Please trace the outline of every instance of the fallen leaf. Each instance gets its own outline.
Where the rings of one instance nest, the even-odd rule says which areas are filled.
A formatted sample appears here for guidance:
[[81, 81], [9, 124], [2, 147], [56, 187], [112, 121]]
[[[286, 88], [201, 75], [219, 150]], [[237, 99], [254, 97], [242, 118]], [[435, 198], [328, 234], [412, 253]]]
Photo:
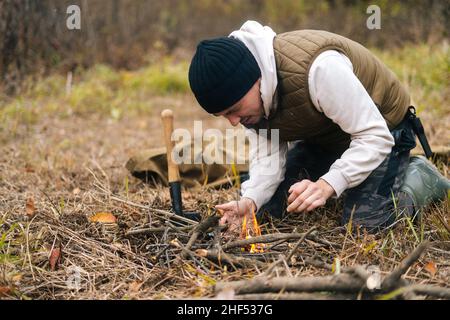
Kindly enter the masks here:
[[437, 270], [436, 264], [432, 261], [431, 261], [427, 263], [424, 268], [427, 272], [429, 272], [431, 276], [434, 276], [436, 274]]
[[36, 208], [35, 210], [35, 206], [34, 199], [33, 197], [29, 197], [26, 202], [26, 213], [28, 217], [32, 218], [34, 216]]
[[138, 292], [143, 284], [143, 282], [140, 282], [134, 281], [130, 283], [129, 284], [129, 291], [132, 292]]
[[1, 287], [0, 285], [0, 297], [3, 297], [9, 295], [11, 292], [12, 291], [10, 287]]
[[99, 212], [101, 213], [97, 213], [89, 218], [90, 223], [91, 222], [110, 223], [115, 223], [117, 222], [117, 218], [112, 214], [107, 212]]
[[13, 276], [12, 279], [13, 282], [20, 282], [22, 280], [23, 276], [22, 274], [17, 274]]
[[59, 247], [55, 247], [52, 251], [49, 258], [50, 266], [50, 270], [54, 272], [57, 266], [60, 262], [61, 258], [61, 248]]

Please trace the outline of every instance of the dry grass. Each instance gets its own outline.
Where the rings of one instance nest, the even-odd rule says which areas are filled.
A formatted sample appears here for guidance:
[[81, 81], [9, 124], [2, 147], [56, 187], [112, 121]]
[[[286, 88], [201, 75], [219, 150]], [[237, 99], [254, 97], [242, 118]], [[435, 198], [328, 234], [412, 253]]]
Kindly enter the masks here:
[[[123, 165], [131, 154], [142, 148], [160, 145], [158, 118], [154, 116], [144, 120], [140, 117], [127, 118], [121, 121], [112, 121], [102, 118], [47, 119], [3, 146], [1, 155], [0, 206], [1, 234], [3, 238], [0, 247], [0, 287], [12, 288], [5, 297], [25, 299], [152, 299], [198, 297], [213, 297], [213, 284], [218, 281], [253, 277], [264, 271], [253, 268], [247, 269], [220, 268], [201, 258], [186, 260], [181, 258], [180, 249], [170, 245], [170, 241], [176, 238], [185, 245], [189, 232], [170, 229], [166, 218], [147, 208], [170, 209], [169, 191], [163, 188], [152, 189], [128, 175]], [[297, 262], [289, 268], [280, 266], [274, 270], [276, 274], [298, 276], [330, 274], [330, 271], [301, 263], [303, 258], [312, 256], [329, 263], [339, 258], [342, 266], [361, 264], [378, 265], [384, 274], [390, 271], [423, 239], [431, 240], [433, 245], [423, 258], [409, 270], [405, 278], [415, 282], [448, 286], [450, 273], [449, 252], [450, 236], [436, 217], [438, 213], [448, 219], [448, 202], [429, 210], [422, 222], [414, 226], [403, 220], [390, 232], [377, 235], [351, 235], [338, 225], [340, 203], [330, 203], [327, 207], [306, 215], [291, 215], [282, 221], [269, 221], [262, 226], [263, 234], [278, 232], [304, 232], [314, 225], [318, 227], [320, 237], [334, 243], [336, 247], [322, 247], [310, 241], [303, 242], [295, 258]], [[183, 193], [185, 207], [207, 215], [212, 205], [235, 198], [235, 190], [201, 190]], [[102, 211], [113, 213], [118, 219], [118, 225], [107, 225], [89, 222], [88, 217]], [[294, 242], [282, 244], [257, 257], [268, 264], [293, 246]], [[166, 227], [165, 233], [127, 237], [125, 231], [143, 226]], [[172, 101], [167, 99], [160, 105], [173, 105], [178, 115], [182, 113], [186, 105], [194, 103], [186, 97]], [[48, 259], [53, 249], [60, 247], [62, 251], [60, 263], [53, 272]], [[35, 212], [33, 218], [26, 214], [26, 203], [28, 198], [34, 198]], [[78, 290], [69, 286], [75, 279], [73, 273], [77, 267], [80, 272]], [[225, 123], [215, 119], [207, 119], [207, 126], [227, 127]], [[179, 116], [174, 125], [190, 127], [189, 121]], [[195, 248], [206, 248], [213, 242], [204, 238]], [[425, 267], [430, 262], [435, 264], [437, 271], [433, 276]]]
[[[213, 283], [224, 280], [235, 280], [253, 277], [265, 271], [257, 268], [238, 269], [219, 267], [198, 256], [195, 260], [181, 258], [181, 249], [170, 244], [175, 238], [185, 245], [189, 237], [188, 231], [174, 230], [164, 216], [149, 209], [170, 209], [169, 191], [164, 188], [152, 189], [130, 175], [123, 166], [130, 156], [140, 150], [163, 145], [159, 114], [164, 107], [173, 107], [176, 116], [175, 127], [193, 128], [193, 120], [203, 120], [203, 128], [230, 128], [225, 121], [205, 115], [194, 103], [192, 96], [179, 93], [169, 96], [140, 95], [137, 91], [132, 99], [137, 99], [140, 105], [152, 105], [149, 109], [141, 107], [129, 113], [125, 111], [118, 117], [108, 111], [90, 110], [87, 104], [81, 113], [60, 114], [71, 101], [65, 98], [45, 98], [35, 105], [32, 98], [21, 102], [32, 118], [5, 118], [0, 133], [0, 298], [25, 299], [154, 299], [200, 297], [213, 297]], [[330, 264], [338, 258], [342, 266], [352, 266], [356, 264], [377, 265], [384, 275], [393, 270], [406, 255], [423, 240], [431, 240], [431, 247], [421, 259], [408, 270], [405, 278], [415, 283], [430, 284], [450, 288], [450, 235], [440, 220], [450, 221], [448, 201], [429, 209], [422, 220], [415, 223], [405, 220], [400, 221], [392, 231], [376, 235], [348, 233], [346, 229], [339, 226], [341, 204], [332, 202], [325, 207], [310, 214], [290, 215], [282, 221], [268, 221], [262, 227], [263, 234], [282, 232], [304, 232], [316, 225], [319, 237], [334, 244], [330, 246], [321, 246], [310, 240], [301, 243], [292, 266], [281, 265], [273, 269], [273, 274], [292, 276], [325, 275], [331, 271], [303, 263], [305, 258], [314, 257]], [[448, 124], [450, 119], [445, 99], [448, 95], [448, 88], [443, 88], [440, 110], [424, 105], [421, 113], [432, 145], [449, 145]], [[215, 190], [202, 189], [184, 192], [183, 197], [185, 209], [200, 211], [204, 215], [210, 214], [212, 205], [234, 199], [237, 190]], [[295, 240], [272, 248], [265, 253], [252, 256], [269, 264], [294, 246]], [[91, 223], [88, 218], [98, 212], [112, 212], [118, 219], [118, 223], [110, 225]], [[147, 226], [164, 227], [164, 232], [151, 235], [124, 236], [128, 230]], [[54, 248], [61, 248], [62, 255], [54, 270], [49, 259]], [[207, 248], [213, 243], [212, 239], [200, 239], [193, 248]], [[77, 278], [73, 273], [79, 270], [79, 288], [69, 287]], [[448, 177], [448, 167], [441, 162], [438, 167]], [[35, 206], [27, 211], [26, 204], [32, 198]], [[123, 95], [123, 103], [134, 104]], [[14, 111], [14, 105], [10, 103], [7, 110]], [[52, 103], [56, 108], [48, 107], [46, 101]], [[412, 88], [417, 92], [418, 84]]]

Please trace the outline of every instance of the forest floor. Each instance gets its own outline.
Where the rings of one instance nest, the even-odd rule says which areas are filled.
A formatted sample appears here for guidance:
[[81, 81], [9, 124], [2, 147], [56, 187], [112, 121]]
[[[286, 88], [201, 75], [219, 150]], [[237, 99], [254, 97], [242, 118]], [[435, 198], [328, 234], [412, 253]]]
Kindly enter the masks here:
[[[27, 93], [17, 97], [0, 97], [0, 298], [15, 299], [144, 299], [236, 297], [237, 290], [217, 292], [214, 288], [218, 283], [262, 277], [290, 277], [331, 276], [357, 265], [372, 266], [384, 277], [397, 268], [403, 259], [425, 240], [430, 242], [427, 250], [404, 271], [403, 278], [411, 283], [450, 288], [450, 217], [448, 200], [430, 208], [416, 221], [403, 217], [391, 230], [372, 235], [340, 226], [341, 202], [332, 201], [324, 207], [307, 214], [290, 214], [282, 220], [268, 219], [261, 225], [262, 234], [303, 234], [315, 227], [314, 231], [301, 241], [300, 237], [265, 243], [264, 252], [250, 254], [239, 247], [229, 249], [231, 263], [202, 257], [200, 253], [220, 243], [223, 249], [227, 244], [220, 234], [200, 236], [191, 248], [186, 248], [193, 227], [177, 227], [167, 214], [171, 207], [168, 187], [152, 187], [131, 176], [124, 165], [131, 156], [143, 150], [163, 146], [162, 132], [159, 115], [162, 109], [169, 107], [175, 112], [175, 127], [193, 130], [193, 120], [203, 120], [203, 128], [232, 128], [225, 120], [209, 116], [198, 107], [193, 97], [187, 92], [185, 78], [176, 76], [186, 70], [186, 65], [173, 61], [164, 61], [160, 70], [152, 66], [138, 71], [114, 71], [102, 66], [76, 75], [70, 93], [65, 91], [66, 77], [54, 76], [35, 83]], [[448, 65], [448, 47], [442, 46], [435, 50], [422, 46], [415, 48], [416, 55], [412, 57], [409, 50], [380, 54], [410, 87], [431, 144], [439, 148], [450, 145], [449, 87], [444, 73]], [[202, 187], [198, 189], [182, 191], [185, 209], [198, 211], [205, 217], [211, 214], [214, 205], [236, 199], [236, 188], [218, 189]], [[333, 298], [333, 294], [293, 296], [280, 293], [269, 298]], [[114, 215], [116, 222], [92, 222], [92, 217], [101, 212]], [[445, 176], [449, 177], [448, 160], [435, 163]], [[380, 292], [375, 298], [395, 298], [402, 293]], [[350, 292], [340, 298], [364, 298], [361, 293]], [[153, 228], [146, 233], [130, 235], [130, 230]], [[293, 254], [289, 254], [298, 241], [298, 248]], [[155, 88], [148, 93], [146, 87]]]

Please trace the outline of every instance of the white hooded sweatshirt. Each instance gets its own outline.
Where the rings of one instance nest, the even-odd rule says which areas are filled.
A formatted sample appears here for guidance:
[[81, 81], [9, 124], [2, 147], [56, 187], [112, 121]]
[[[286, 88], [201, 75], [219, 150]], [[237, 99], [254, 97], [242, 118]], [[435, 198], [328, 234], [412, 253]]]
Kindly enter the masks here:
[[[385, 121], [375, 104], [353, 71], [352, 62], [343, 54], [334, 50], [329, 50], [322, 53], [314, 60], [308, 75], [310, 97], [315, 107], [334, 122], [344, 131], [350, 134], [351, 140], [349, 148], [332, 165], [327, 173], [320, 178], [331, 185], [338, 197], [347, 189], [357, 186], [365, 180], [373, 170], [377, 168], [391, 151], [394, 141]], [[255, 58], [261, 71], [261, 85], [260, 90], [264, 108], [265, 117], [276, 110], [276, 103], [273, 98], [278, 83], [273, 45], [273, 39], [276, 34], [270, 27], [264, 26], [255, 21], [248, 21], [238, 30], [233, 32], [229, 35], [243, 41]], [[280, 141], [278, 150], [273, 150], [263, 154], [256, 147], [252, 147], [249, 153], [250, 162], [249, 171], [250, 178], [242, 184], [241, 195], [254, 201], [258, 209], [269, 201], [284, 178], [288, 143]], [[257, 135], [254, 129], [245, 129], [248, 136]], [[278, 165], [274, 168], [273, 161], [278, 161]], [[294, 146], [290, 143], [289, 148]]]

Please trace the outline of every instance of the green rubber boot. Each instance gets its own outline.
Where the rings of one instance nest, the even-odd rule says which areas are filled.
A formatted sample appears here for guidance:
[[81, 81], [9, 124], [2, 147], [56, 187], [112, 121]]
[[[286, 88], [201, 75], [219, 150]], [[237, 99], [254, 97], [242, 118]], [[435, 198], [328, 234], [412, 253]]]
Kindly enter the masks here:
[[445, 178], [431, 162], [422, 156], [412, 156], [405, 174], [404, 182], [400, 189], [402, 191], [410, 195], [413, 201], [416, 209], [423, 208], [432, 202], [445, 199], [448, 195], [448, 191], [450, 188], [450, 183], [449, 179]]

